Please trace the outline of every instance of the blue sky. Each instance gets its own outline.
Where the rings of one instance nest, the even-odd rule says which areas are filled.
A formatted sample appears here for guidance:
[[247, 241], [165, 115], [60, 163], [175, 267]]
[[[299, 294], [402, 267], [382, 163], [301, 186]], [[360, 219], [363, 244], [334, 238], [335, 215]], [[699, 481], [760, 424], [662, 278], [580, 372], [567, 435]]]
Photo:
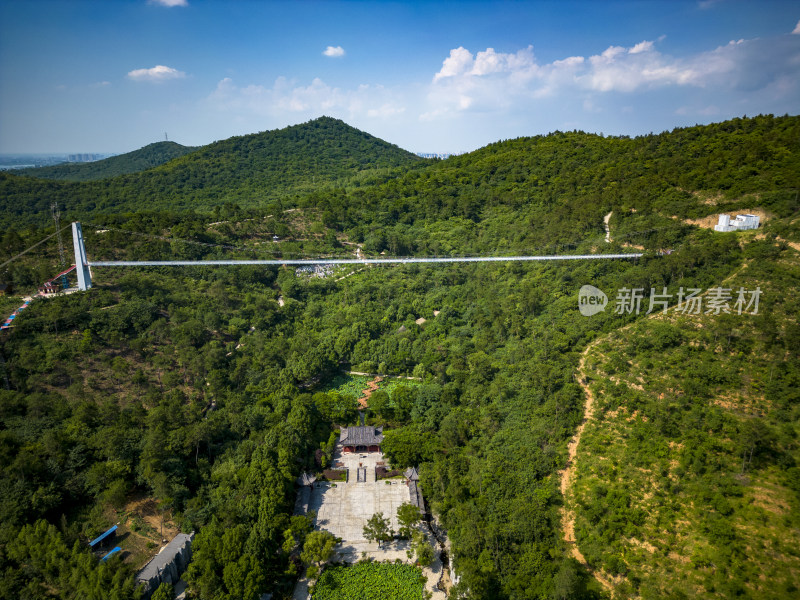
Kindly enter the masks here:
[[192, 0], [0, 1], [0, 153], [44, 152], [125, 152], [165, 138], [190, 145], [287, 126], [328, 114], [414, 152], [462, 152], [502, 139], [570, 129], [632, 135], [760, 113], [800, 114], [800, 2], [713, 0], [537, 2], [276, 2]]

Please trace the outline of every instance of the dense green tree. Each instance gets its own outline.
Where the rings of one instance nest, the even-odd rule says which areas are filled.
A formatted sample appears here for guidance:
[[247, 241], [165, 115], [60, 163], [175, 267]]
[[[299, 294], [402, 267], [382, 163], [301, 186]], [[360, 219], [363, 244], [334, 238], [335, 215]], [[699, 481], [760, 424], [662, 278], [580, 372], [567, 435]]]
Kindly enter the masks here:
[[412, 536], [410, 548], [407, 552], [410, 560], [413, 557], [416, 563], [423, 567], [429, 567], [435, 558], [435, 551], [424, 532], [415, 529]]
[[301, 559], [305, 565], [315, 564], [318, 568], [332, 558], [337, 544], [343, 541], [327, 531], [318, 530], [308, 533], [305, 539], [301, 555]]
[[422, 515], [418, 507], [410, 503], [406, 502], [400, 505], [397, 510], [397, 516], [400, 527], [398, 533], [405, 538], [411, 538], [414, 526], [422, 520]]
[[162, 582], [156, 590], [155, 590], [149, 600], [173, 600], [175, 595], [173, 586], [170, 583]]
[[393, 535], [390, 526], [390, 521], [384, 516], [382, 512], [374, 513], [367, 522], [363, 529], [363, 535], [367, 540], [377, 542], [380, 548], [381, 544], [391, 540]]

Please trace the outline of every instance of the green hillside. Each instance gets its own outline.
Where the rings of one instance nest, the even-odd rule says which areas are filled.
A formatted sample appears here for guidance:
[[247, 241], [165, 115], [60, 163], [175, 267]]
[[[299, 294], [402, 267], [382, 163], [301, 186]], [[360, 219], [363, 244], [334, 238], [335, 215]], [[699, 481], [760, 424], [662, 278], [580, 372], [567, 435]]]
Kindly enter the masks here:
[[762, 289], [758, 314], [684, 314], [674, 309], [599, 338], [586, 352], [586, 376], [596, 403], [595, 417], [588, 422], [578, 454], [574, 503], [578, 544], [590, 565], [619, 577], [615, 586], [620, 597], [789, 598], [796, 596], [800, 572], [800, 450], [798, 436], [800, 421], [800, 364], [796, 350], [800, 346], [799, 299], [785, 291], [800, 289], [800, 253], [784, 244], [754, 240], [754, 232], [736, 234], [744, 244], [741, 266], [721, 283], [735, 291]]
[[55, 182], [4, 173], [0, 175], [0, 212], [4, 217], [31, 222], [45, 219], [51, 201], [57, 201], [73, 217], [85, 217], [102, 212], [116, 213], [143, 210], [181, 210], [201, 208], [209, 210], [214, 206], [229, 203], [250, 207], [319, 189], [347, 185], [370, 173], [425, 162], [417, 156], [332, 118], [323, 117], [306, 123], [277, 130], [232, 138], [207, 145], [192, 153], [150, 170], [92, 182]]
[[670, 247], [687, 219], [760, 206], [786, 217], [798, 209], [794, 191], [800, 186], [800, 118], [763, 116], [633, 138], [604, 137], [580, 132], [555, 132], [548, 135], [505, 141], [407, 173], [375, 185], [353, 189], [346, 193], [319, 193], [300, 200], [298, 205], [323, 210], [325, 219], [353, 237], [364, 239], [368, 249], [393, 253], [510, 252], [564, 251], [582, 243], [585, 249], [603, 242], [603, 215], [614, 209], [611, 223], [615, 244], [632, 243], [656, 250]]
[[174, 142], [165, 141], [151, 144], [131, 152], [90, 163], [70, 163], [51, 166], [17, 170], [16, 174], [28, 176], [42, 179], [72, 181], [78, 182], [105, 179], [119, 175], [134, 173], [153, 168], [190, 153], [198, 148], [183, 146]]
[[[366, 423], [385, 426], [384, 454], [393, 467], [418, 466], [425, 501], [447, 534], [459, 583], [452, 596], [491, 600], [599, 598], [792, 598], [800, 586], [796, 532], [800, 522], [797, 297], [800, 239], [800, 117], [760, 116], [629, 139], [570, 132], [510, 140], [440, 162], [424, 162], [331, 119], [216, 144], [145, 173], [80, 185], [5, 176], [0, 183], [18, 196], [24, 210], [7, 213], [2, 252], [9, 257], [44, 236], [25, 208], [49, 205], [48, 189], [105, 227], [84, 227], [91, 259], [244, 258], [279, 256], [352, 256], [358, 243], [366, 255], [645, 252], [640, 260], [339, 267], [327, 278], [310, 277], [286, 267], [95, 269], [92, 291], [33, 302], [1, 340], [9, 387], [0, 391], [0, 597], [133, 599], [131, 574], [160, 546], [159, 518], [170, 531], [197, 531], [188, 579], [196, 598], [257, 600], [264, 591], [289, 599], [299, 571], [308, 520], [292, 516], [297, 475], [329, 466], [337, 426], [357, 423], [356, 405], [331, 387], [343, 370], [413, 376], [421, 381], [378, 393]], [[761, 285], [760, 314], [647, 315], [613, 310], [618, 289], [701, 290]], [[52, 243], [8, 266], [20, 294], [57, 267]], [[82, 543], [119, 522], [123, 556], [98, 569]], [[707, 227], [717, 214], [748, 210], [763, 215], [758, 231], [719, 234]], [[604, 312], [587, 318], [578, 313], [578, 290], [587, 283], [607, 292], [610, 305]], [[292, 182], [279, 194], [229, 200], [280, 171]], [[265, 166], [260, 176], [245, 158], [260, 138], [299, 150], [297, 157], [254, 148]], [[133, 210], [141, 185], [153, 186], [147, 210]], [[309, 168], [322, 139], [328, 170]], [[361, 148], [368, 162], [354, 164], [349, 148]], [[571, 514], [576, 544], [564, 541]], [[606, 243], [603, 218], [610, 213], [610, 242]]]

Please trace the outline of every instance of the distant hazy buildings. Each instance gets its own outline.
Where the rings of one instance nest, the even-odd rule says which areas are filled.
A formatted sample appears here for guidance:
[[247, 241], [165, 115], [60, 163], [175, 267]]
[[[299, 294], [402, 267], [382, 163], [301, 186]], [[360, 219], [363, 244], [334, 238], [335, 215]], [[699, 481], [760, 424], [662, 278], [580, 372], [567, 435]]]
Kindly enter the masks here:
[[0, 154], [0, 170], [25, 169], [56, 165], [65, 163], [83, 163], [96, 161], [114, 156], [114, 154], [84, 153], [77, 154]]
[[444, 160], [451, 156], [457, 156], [462, 153], [417, 153], [418, 157], [431, 159], [430, 158], [440, 159]]
[[759, 216], [748, 214], [738, 214], [735, 219], [731, 220], [730, 216], [726, 214], [719, 215], [719, 223], [714, 227], [715, 231], [722, 232], [726, 232], [742, 230], [749, 230], [758, 228], [759, 224]]
[[100, 160], [107, 157], [107, 155], [102, 154], [85, 153], [81, 154], [72, 154], [68, 155], [68, 162], [91, 162], [95, 161]]
[[31, 168], [54, 165], [65, 162], [67, 155], [63, 154], [0, 154], [0, 170], [5, 170]]

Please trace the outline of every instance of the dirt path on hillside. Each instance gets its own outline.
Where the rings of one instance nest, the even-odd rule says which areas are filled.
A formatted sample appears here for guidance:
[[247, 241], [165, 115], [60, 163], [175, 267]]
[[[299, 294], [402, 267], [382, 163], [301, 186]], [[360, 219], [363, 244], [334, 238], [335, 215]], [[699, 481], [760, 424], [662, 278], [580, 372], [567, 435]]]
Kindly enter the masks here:
[[594, 398], [586, 379], [585, 368], [585, 362], [589, 353], [605, 336], [592, 341], [582, 352], [578, 370], [578, 381], [585, 394], [584, 417], [568, 445], [568, 459], [566, 468], [560, 472], [560, 489], [565, 501], [561, 511], [563, 533], [565, 542], [569, 545], [571, 556], [581, 563], [586, 570], [612, 595], [615, 588], [614, 582], [609, 576], [602, 572], [593, 570], [588, 564], [577, 545], [574, 531], [575, 519], [575, 512], [567, 505], [567, 496], [574, 477], [575, 467], [575, 460], [582, 435], [586, 424], [594, 416]]
[[[613, 577], [604, 572], [591, 569], [578, 547], [575, 536], [575, 511], [569, 507], [567, 500], [574, 478], [577, 453], [581, 438], [588, 420], [593, 419], [595, 399], [589, 385], [586, 373], [586, 361], [593, 348], [613, 334], [618, 334], [636, 325], [639, 321], [637, 320], [592, 341], [582, 352], [577, 371], [577, 380], [583, 390], [585, 398], [584, 409], [584, 417], [568, 445], [568, 461], [565, 469], [560, 472], [560, 489], [565, 502], [561, 510], [563, 538], [570, 548], [570, 555], [581, 563], [586, 569], [612, 596], [616, 585], [622, 581], [623, 577]], [[733, 279], [747, 268], [749, 262], [745, 261], [737, 269], [723, 280], [721, 286]], [[647, 315], [646, 319], [663, 318], [664, 314], [660, 311]], [[705, 290], [700, 296], [705, 296], [709, 290]], [[670, 306], [668, 310], [674, 310], [678, 307]]]
[[369, 398], [374, 392], [378, 390], [379, 384], [384, 378], [381, 376], [377, 376], [367, 384], [369, 386], [364, 390], [362, 392], [362, 396], [357, 400], [361, 408], [364, 409], [368, 408], [368, 402]]

